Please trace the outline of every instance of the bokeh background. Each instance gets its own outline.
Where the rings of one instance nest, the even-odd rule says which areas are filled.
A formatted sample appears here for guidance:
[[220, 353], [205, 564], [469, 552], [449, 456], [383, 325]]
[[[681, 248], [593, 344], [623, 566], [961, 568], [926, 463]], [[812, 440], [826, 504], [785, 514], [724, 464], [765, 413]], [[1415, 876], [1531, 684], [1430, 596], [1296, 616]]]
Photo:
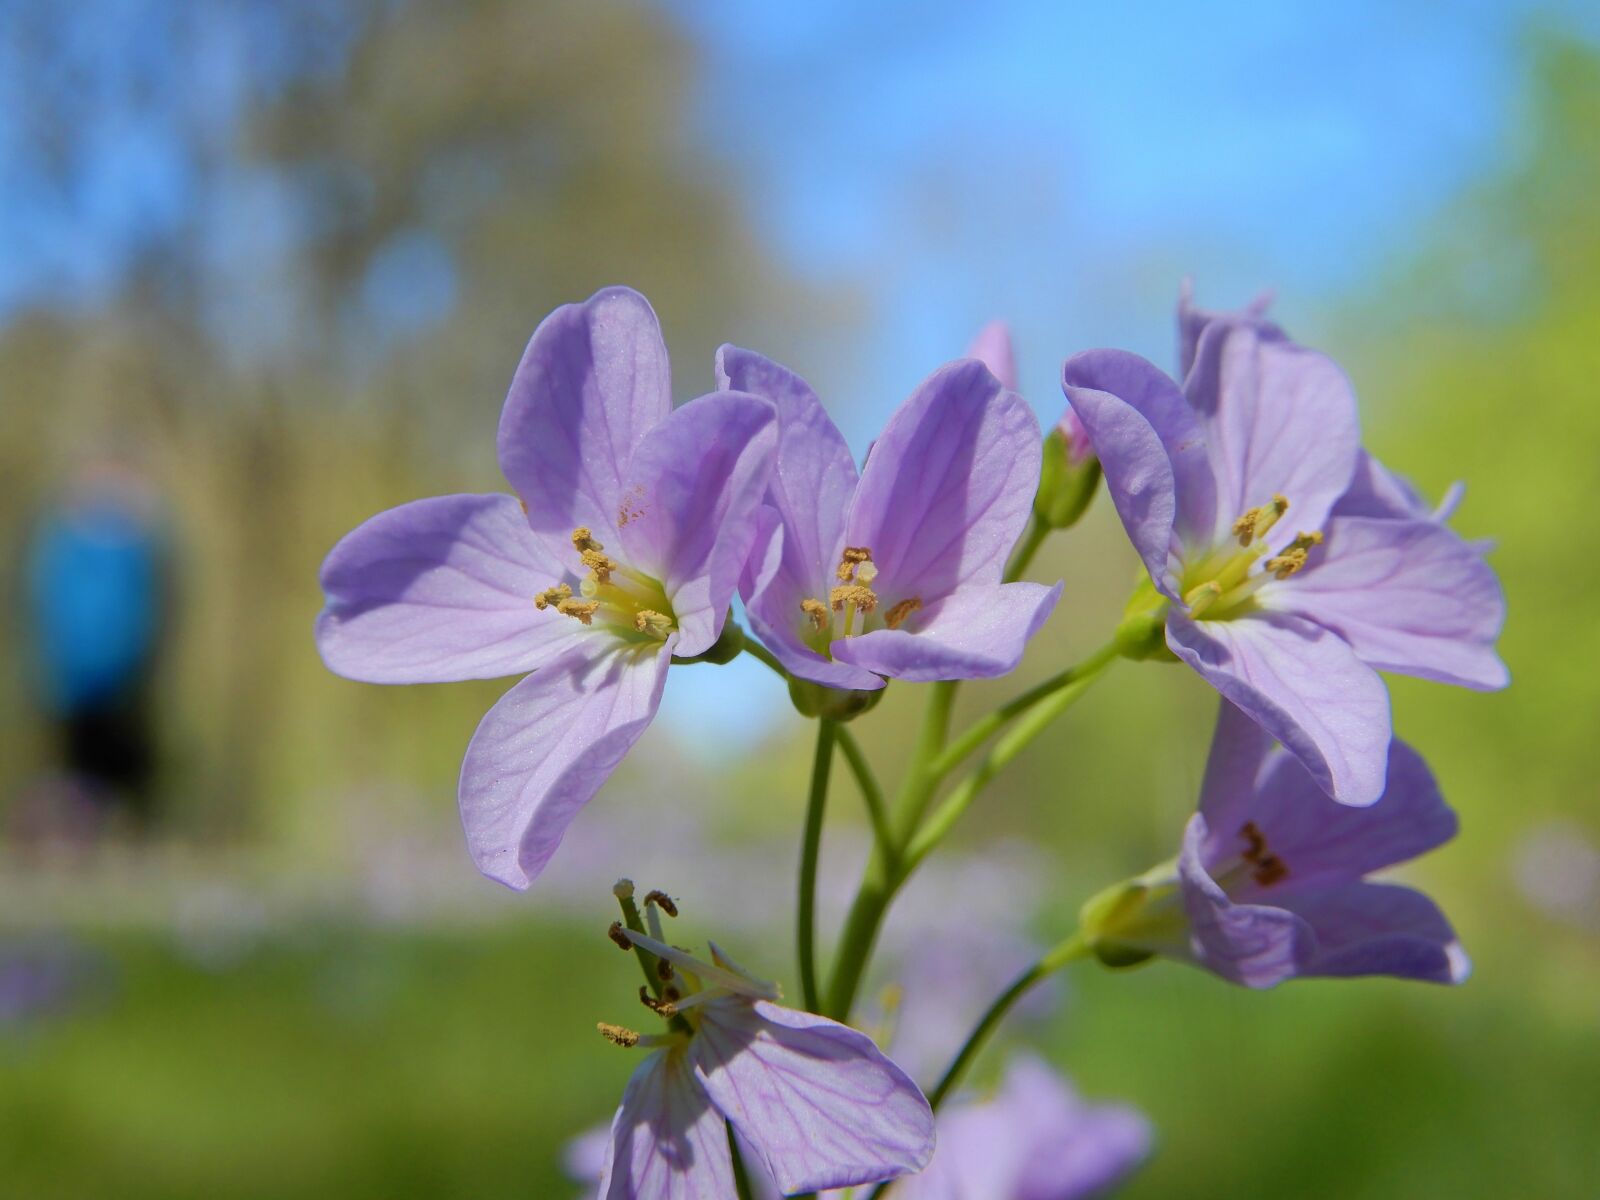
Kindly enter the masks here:
[[[1209, 306], [1232, 306], [1271, 286], [1289, 330], [1340, 358], [1358, 383], [1370, 446], [1434, 497], [1464, 478], [1463, 533], [1492, 539], [1512, 611], [1502, 647], [1516, 684], [1491, 697], [1395, 680], [1396, 727], [1427, 754], [1464, 821], [1460, 840], [1407, 873], [1441, 897], [1477, 965], [1457, 991], [1369, 980], [1248, 994], [1174, 965], [1114, 976], [1084, 966], [1010, 1040], [1040, 1048], [1090, 1095], [1138, 1103], [1160, 1130], [1157, 1155], [1125, 1192], [1132, 1197], [1585, 1197], [1600, 1194], [1599, 532], [1592, 517], [1600, 442], [1600, 22], [1588, 4], [1099, 5], [809, 4], [347, 0], [0, 0], [0, 775], [0, 1195], [26, 1197], [572, 1196], [561, 1147], [610, 1112], [632, 1061], [591, 1034], [595, 1019], [632, 1020], [633, 967], [603, 938], [619, 874], [680, 896], [683, 940], [713, 933], [759, 970], [793, 981], [789, 915], [809, 732], [772, 678], [750, 663], [673, 672], [663, 717], [579, 822], [554, 870], [524, 897], [478, 879], [461, 845], [452, 796], [461, 749], [502, 684], [383, 690], [331, 678], [311, 646], [318, 562], [337, 536], [373, 511], [426, 493], [496, 489], [493, 424], [525, 338], [548, 309], [618, 281], [643, 289], [662, 317], [683, 399], [710, 389], [713, 348], [725, 339], [761, 349], [810, 377], [860, 451], [908, 388], [996, 315], [1014, 323], [1025, 391], [1046, 423], [1060, 414], [1059, 360], [1105, 343], [1173, 362], [1172, 302], [1186, 274]], [[942, 971], [920, 994], [985, 997], [1095, 890], [1170, 854], [1199, 779], [1214, 699], [1187, 671], [1125, 664], [991, 790], [896, 916], [883, 980]], [[38, 563], [86, 489], [118, 499], [154, 561], [122, 636], [154, 647], [138, 699], [150, 761], [137, 796], [113, 801], [61, 770], [62, 700], [40, 670], [43, 613], [60, 608]], [[1082, 527], [1049, 543], [1035, 571], [1068, 587], [1020, 678], [966, 690], [966, 714], [1100, 643], [1135, 572], [1103, 497]], [[826, 849], [825, 916], [836, 921], [865, 852], [859, 806], [841, 781]], [[919, 689], [900, 685], [857, 729], [887, 775], [906, 754]]]

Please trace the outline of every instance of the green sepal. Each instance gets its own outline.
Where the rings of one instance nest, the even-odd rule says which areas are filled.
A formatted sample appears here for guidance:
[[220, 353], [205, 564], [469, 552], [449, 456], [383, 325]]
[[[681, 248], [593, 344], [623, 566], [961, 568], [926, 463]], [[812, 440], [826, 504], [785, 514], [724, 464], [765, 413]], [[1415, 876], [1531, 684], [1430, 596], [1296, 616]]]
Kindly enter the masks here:
[[871, 710], [879, 702], [887, 687], [869, 691], [830, 688], [792, 676], [789, 681], [790, 698], [798, 712], [809, 718], [824, 718], [839, 722], [847, 722]]
[[679, 665], [688, 665], [700, 663], [723, 665], [731, 662], [741, 654], [744, 648], [745, 640], [744, 631], [737, 623], [730, 619], [725, 622], [721, 633], [716, 641], [704, 651], [699, 654], [688, 657], [673, 656], [673, 663]]
[[1084, 515], [1098, 488], [1102, 473], [1099, 461], [1092, 455], [1079, 463], [1073, 464], [1070, 440], [1059, 426], [1044, 439], [1040, 481], [1033, 508], [1036, 519], [1050, 529], [1065, 529], [1075, 524]]

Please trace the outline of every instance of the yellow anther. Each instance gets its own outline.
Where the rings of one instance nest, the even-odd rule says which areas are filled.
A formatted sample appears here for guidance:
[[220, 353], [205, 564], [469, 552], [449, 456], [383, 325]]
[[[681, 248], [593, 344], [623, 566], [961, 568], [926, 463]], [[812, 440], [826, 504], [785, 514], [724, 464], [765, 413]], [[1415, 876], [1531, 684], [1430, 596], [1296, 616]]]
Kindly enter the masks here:
[[563, 601], [570, 599], [573, 593], [569, 585], [563, 583], [535, 595], [534, 602], [536, 609], [542, 611], [551, 605], [558, 605]]
[[600, 551], [604, 549], [603, 545], [593, 538], [591, 531], [588, 527], [577, 527], [572, 531], [571, 539], [574, 546], [578, 551]]
[[1249, 509], [1235, 521], [1232, 531], [1237, 537], [1241, 546], [1248, 547], [1255, 538], [1262, 536], [1278, 521], [1289, 508], [1289, 502], [1283, 494], [1275, 494], [1270, 504]]
[[585, 600], [563, 599], [557, 604], [556, 608], [559, 613], [576, 619], [586, 626], [592, 623], [593, 616], [600, 606], [600, 602], [596, 600]]
[[869, 547], [845, 547], [842, 553], [841, 561], [836, 570], [836, 577], [842, 582], [849, 582], [855, 575], [855, 570], [858, 564], [870, 563], [873, 556]]
[[609, 582], [612, 570], [616, 569], [616, 564], [597, 548], [583, 548], [580, 555], [583, 565], [592, 571], [597, 582], [601, 584]]
[[831, 619], [829, 613], [828, 606], [821, 601], [814, 598], [802, 599], [800, 606], [801, 610], [816, 630], [821, 631], [827, 629]]
[[1280, 580], [1288, 578], [1306, 565], [1310, 550], [1321, 543], [1323, 539], [1322, 534], [1316, 531], [1309, 533], [1301, 532], [1292, 543], [1277, 555], [1266, 560], [1265, 568]]
[[830, 593], [830, 604], [835, 611], [843, 611], [847, 605], [852, 605], [861, 613], [869, 613], [877, 607], [877, 596], [871, 589], [858, 584], [845, 584], [832, 589]]
[[886, 626], [890, 629], [897, 629], [910, 616], [921, 609], [923, 605], [919, 598], [914, 597], [898, 602], [885, 612], [884, 619]]
[[677, 1015], [677, 1008], [674, 1002], [664, 997], [659, 999], [653, 996], [645, 985], [641, 984], [638, 992], [640, 1003], [663, 1018], [670, 1018]]
[[624, 1048], [633, 1048], [639, 1044], [641, 1035], [637, 1032], [622, 1026], [599, 1021], [597, 1028], [601, 1035], [614, 1044]]
[[636, 630], [663, 639], [671, 632], [674, 626], [671, 617], [651, 609], [641, 609], [635, 615], [633, 624]]

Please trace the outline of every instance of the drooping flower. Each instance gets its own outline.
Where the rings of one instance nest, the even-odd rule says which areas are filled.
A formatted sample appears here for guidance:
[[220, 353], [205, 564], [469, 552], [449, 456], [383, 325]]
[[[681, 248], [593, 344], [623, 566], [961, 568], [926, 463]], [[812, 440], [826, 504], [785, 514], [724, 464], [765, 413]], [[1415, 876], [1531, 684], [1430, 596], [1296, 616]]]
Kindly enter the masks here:
[[1166, 646], [1294, 753], [1328, 793], [1345, 804], [1369, 804], [1382, 793], [1390, 726], [1387, 694], [1378, 669], [1481, 689], [1502, 688], [1508, 677], [1493, 648], [1505, 614], [1498, 581], [1476, 549], [1433, 518], [1358, 515], [1337, 510], [1362, 462], [1354, 393], [1331, 359], [1295, 344], [1261, 316], [1206, 321], [1182, 388], [1135, 354], [1103, 349], [1078, 355], [1064, 364], [1064, 390], [1089, 431], [1120, 516], [1150, 575], [1147, 612], [1160, 618]]
[[673, 655], [700, 655], [717, 641], [753, 538], [777, 437], [773, 408], [761, 399], [725, 390], [672, 410], [667, 354], [654, 313], [642, 296], [623, 287], [553, 311], [536, 330], [515, 373], [498, 428], [499, 464], [517, 495], [454, 495], [416, 501], [377, 515], [348, 535], [329, 553], [320, 577], [328, 601], [315, 630], [323, 659], [338, 675], [378, 683], [442, 682], [534, 672], [504, 695], [480, 724], [463, 762], [459, 798], [469, 849], [483, 873], [514, 888], [526, 888], [557, 848], [566, 827], [651, 722]]
[[780, 1006], [777, 987], [754, 978], [713, 944], [709, 963], [657, 939], [617, 927], [615, 932], [670, 966], [672, 983], [659, 1000], [642, 990], [640, 999], [675, 1026], [663, 1034], [643, 1035], [615, 1026], [601, 1025], [602, 1032], [618, 1045], [656, 1047], [631, 1078], [614, 1119], [599, 1189], [600, 1200], [719, 1200], [736, 1195], [726, 1121], [738, 1137], [752, 1180], [772, 1179], [782, 1194], [847, 1187], [894, 1178], [923, 1168], [934, 1151], [934, 1122], [928, 1103], [912, 1081], [861, 1032], [822, 1017]]
[[1003, 388], [983, 363], [969, 359], [947, 364], [922, 383], [892, 416], [859, 475], [847, 446], [810, 387], [794, 373], [751, 352], [724, 345], [716, 359], [720, 385], [769, 398], [779, 409], [779, 444], [763, 530], [741, 586], [751, 626], [792, 674], [825, 686], [866, 691], [883, 687], [885, 677], [916, 681], [993, 677], [1015, 668], [1027, 641], [1049, 615], [1061, 590], [1032, 583], [1001, 583], [1006, 560], [1026, 521], [1038, 482], [1040, 437], [1036, 419], [1023, 400]]
[[1155, 953], [1189, 960], [1233, 982], [1260, 989], [1296, 976], [1388, 975], [1442, 983], [1461, 983], [1471, 968], [1449, 923], [1431, 899], [1407, 886], [1370, 881], [1367, 876], [1425, 853], [1454, 837], [1457, 822], [1420, 755], [1396, 738], [1388, 750], [1387, 788], [1375, 804], [1362, 808], [1341, 805], [1326, 797], [1304, 766], [1239, 709], [1223, 701], [1196, 814], [1189, 821], [1177, 860], [1097, 897], [1086, 906], [1084, 923], [1102, 959], [1127, 963]]
[[987, 1099], [969, 1098], [952, 1103], [938, 1118], [938, 1149], [929, 1168], [896, 1186], [903, 1200], [1084, 1200], [1109, 1193], [1148, 1157], [1153, 1136], [1148, 1120], [1134, 1108], [1119, 1104], [1096, 1104], [1085, 1101], [1050, 1067], [1029, 1055], [1011, 1061], [997, 1092]]

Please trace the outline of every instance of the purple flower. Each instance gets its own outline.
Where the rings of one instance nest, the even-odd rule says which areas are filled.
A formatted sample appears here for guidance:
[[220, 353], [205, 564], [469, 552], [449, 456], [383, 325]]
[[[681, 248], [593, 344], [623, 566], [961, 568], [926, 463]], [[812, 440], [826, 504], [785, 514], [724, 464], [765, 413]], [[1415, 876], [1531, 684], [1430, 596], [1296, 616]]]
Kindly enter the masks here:
[[1341, 370], [1327, 357], [1297, 345], [1258, 315], [1207, 319], [1198, 333], [1192, 366], [1181, 389], [1150, 363], [1126, 352], [1102, 350], [1077, 355], [1064, 365], [1064, 388], [1093, 440], [1119, 514], [1151, 577], [1148, 611], [1161, 616], [1166, 646], [1291, 750], [1327, 792], [1345, 804], [1370, 804], [1382, 793], [1390, 724], [1388, 700], [1378, 669], [1481, 689], [1502, 688], [1508, 676], [1493, 647], [1505, 614], [1499, 583], [1479, 552], [1433, 517], [1359, 514], [1339, 509], [1362, 462], [1354, 394]]
[[776, 438], [772, 406], [754, 397], [724, 390], [672, 410], [667, 356], [654, 313], [641, 295], [610, 287], [584, 303], [559, 307], [536, 330], [515, 373], [501, 418], [497, 443], [502, 470], [519, 496], [457, 495], [415, 501], [372, 518], [337, 544], [321, 570], [327, 605], [317, 623], [317, 643], [329, 668], [349, 678], [382, 683], [449, 681], [527, 673], [485, 716], [466, 753], [458, 793], [469, 849], [486, 876], [525, 889], [548, 861], [577, 810], [594, 794], [654, 717], [671, 657], [699, 655], [717, 640], [754, 537]]
[[928, 1169], [896, 1186], [904, 1200], [1079, 1200], [1104, 1195], [1124, 1179], [1147, 1158], [1153, 1136], [1147, 1119], [1129, 1106], [1085, 1103], [1051, 1068], [1033, 1057], [1020, 1057], [1010, 1064], [998, 1091], [992, 1098], [952, 1104], [938, 1119], [938, 1151]]
[[769, 398], [779, 409], [779, 441], [763, 528], [741, 586], [751, 626], [792, 674], [829, 687], [863, 690], [882, 688], [885, 676], [913, 681], [991, 677], [1009, 672], [1056, 602], [1060, 587], [1001, 582], [1005, 562], [1027, 519], [1039, 478], [1039, 428], [1031, 410], [975, 359], [952, 362], [929, 377], [892, 416], [859, 475], [847, 446], [807, 383], [784, 368], [748, 351], [724, 345], [716, 359], [720, 385]]
[[1202, 789], [1199, 812], [1190, 819], [1177, 861], [1089, 903], [1084, 920], [1103, 959], [1129, 961], [1156, 952], [1187, 959], [1233, 982], [1260, 989], [1296, 976], [1388, 975], [1442, 983], [1461, 983], [1471, 969], [1448, 921], [1430, 899], [1409, 887], [1368, 881], [1367, 875], [1413, 858], [1453, 838], [1458, 824], [1421, 757], [1396, 738], [1388, 748], [1387, 787], [1377, 803], [1363, 809], [1341, 805], [1327, 798], [1304, 767], [1234, 705], [1223, 702]]
[[753, 978], [713, 945], [710, 964], [653, 938], [627, 931], [634, 944], [670, 963], [689, 991], [660, 1010], [664, 1016], [685, 1018], [685, 1028], [646, 1037], [609, 1025], [601, 1029], [618, 1044], [660, 1046], [633, 1074], [614, 1119], [599, 1194], [603, 1200], [718, 1200], [735, 1195], [726, 1120], [738, 1135], [753, 1177], [770, 1176], [783, 1194], [851, 1186], [893, 1178], [921, 1169], [933, 1153], [934, 1125], [929, 1105], [913, 1082], [861, 1032], [822, 1017], [778, 1006], [776, 987]]

